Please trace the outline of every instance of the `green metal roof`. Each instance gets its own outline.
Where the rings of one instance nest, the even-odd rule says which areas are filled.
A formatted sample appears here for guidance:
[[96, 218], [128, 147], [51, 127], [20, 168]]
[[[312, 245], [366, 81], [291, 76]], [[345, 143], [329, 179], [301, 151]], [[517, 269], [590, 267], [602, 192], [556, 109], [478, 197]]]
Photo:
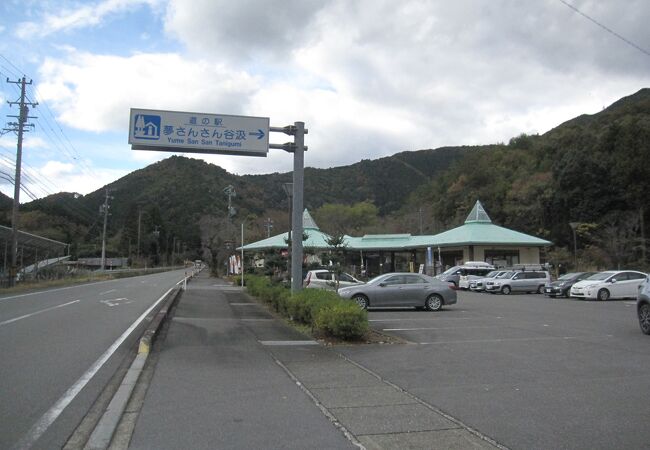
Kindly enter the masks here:
[[[477, 201], [463, 225], [436, 235], [414, 236], [407, 234], [387, 234], [365, 235], [361, 237], [344, 236], [347, 250], [407, 250], [416, 248], [476, 245], [538, 246], [548, 246], [553, 244], [549, 241], [509, 229], [493, 224], [481, 203]], [[320, 231], [306, 209], [303, 215], [303, 224], [305, 233], [310, 237], [303, 243], [304, 247], [323, 249], [330, 248], [326, 241], [331, 237]], [[288, 232], [244, 246], [244, 250], [280, 249], [287, 248], [286, 240]]]
[[[303, 248], [311, 248], [326, 249], [330, 247], [327, 242], [331, 238], [328, 234], [321, 232], [316, 223], [307, 210], [306, 208], [303, 213], [303, 231], [309, 237], [303, 243]], [[243, 250], [247, 251], [252, 250], [277, 249], [287, 249], [288, 232], [280, 234], [243, 246]], [[242, 250], [240, 246], [237, 250]]]
[[432, 245], [439, 246], [462, 245], [478, 245], [482, 244], [493, 245], [512, 245], [535, 246], [546, 246], [551, 245], [550, 241], [539, 238], [498, 226], [490, 222], [484, 222], [480, 221], [472, 222], [470, 221], [461, 226], [434, 236], [434, 241]]
[[472, 223], [476, 222], [491, 223], [491, 220], [479, 200], [478, 199], [473, 208], [466, 219], [465, 223]]
[[345, 242], [348, 250], [373, 250], [377, 249], [386, 250], [398, 250], [406, 248], [412, 248], [412, 241], [413, 237], [409, 234], [379, 234], [375, 235], [365, 235], [362, 237], [357, 237], [345, 236]]

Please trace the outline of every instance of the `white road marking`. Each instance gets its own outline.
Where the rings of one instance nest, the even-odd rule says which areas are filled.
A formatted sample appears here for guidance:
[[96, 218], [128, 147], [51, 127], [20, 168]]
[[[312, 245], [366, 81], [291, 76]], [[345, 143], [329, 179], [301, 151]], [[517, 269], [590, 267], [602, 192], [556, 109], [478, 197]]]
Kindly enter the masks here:
[[110, 293], [118, 291], [115, 289], [111, 289], [111, 290], [100, 293], [99, 295], [104, 295]]
[[110, 299], [102, 300], [99, 302], [108, 305], [106, 306], [112, 307], [126, 304], [133, 303], [133, 301], [126, 298], [116, 298], [114, 299]]
[[49, 311], [67, 306], [76, 303], [80, 302], [80, 300], [73, 300], [75, 301], [68, 302], [63, 304], [48, 308], [28, 314], [8, 320], [0, 322], [0, 326], [8, 324], [27, 318], [43, 313]]
[[59, 288], [46, 290], [10, 296], [0, 298], [0, 302], [3, 301], [12, 299], [25, 297], [32, 296], [49, 294], [55, 292], [67, 290], [99, 284], [110, 283], [119, 280], [107, 280], [105, 281], [94, 282]]
[[593, 335], [591, 336], [569, 336], [527, 338], [502, 338], [492, 339], [470, 340], [439, 341], [435, 342], [420, 342], [419, 345], [455, 344], [474, 343], [492, 343], [499, 342], [522, 341], [532, 341], [555, 340], [589, 339], [594, 338], [610, 338], [614, 335]]
[[418, 321], [426, 321], [452, 320], [481, 320], [486, 318], [484, 317], [437, 317], [433, 318], [414, 318], [392, 319], [369, 319], [368, 322], [397, 322]]
[[289, 346], [310, 345], [319, 345], [318, 341], [306, 340], [300, 341], [259, 341], [262, 345], [269, 346]]
[[166, 292], [148, 309], [117, 339], [63, 395], [30, 429], [14, 448], [17, 449], [29, 449], [38, 440], [93, 377], [134, 330], [167, 295], [172, 291], [173, 287]]
[[433, 330], [447, 330], [472, 329], [495, 328], [502, 328], [499, 326], [470, 326], [468, 327], [431, 327], [409, 328], [386, 328], [381, 331], [412, 331]]

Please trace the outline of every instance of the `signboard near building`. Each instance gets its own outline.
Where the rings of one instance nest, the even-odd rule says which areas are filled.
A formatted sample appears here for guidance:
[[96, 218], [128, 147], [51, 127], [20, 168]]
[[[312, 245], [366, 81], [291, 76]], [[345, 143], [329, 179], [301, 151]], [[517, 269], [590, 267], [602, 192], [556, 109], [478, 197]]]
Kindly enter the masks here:
[[146, 150], [159, 151], [258, 156], [266, 156], [269, 148], [269, 118], [200, 113], [136, 109], [132, 108], [130, 112], [129, 141], [133, 150]]

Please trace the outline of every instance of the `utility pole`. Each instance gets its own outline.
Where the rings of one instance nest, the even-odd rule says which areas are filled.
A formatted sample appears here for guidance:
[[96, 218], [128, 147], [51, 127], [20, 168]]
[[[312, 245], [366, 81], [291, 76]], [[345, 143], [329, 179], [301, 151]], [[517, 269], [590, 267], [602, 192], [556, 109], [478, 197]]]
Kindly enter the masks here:
[[232, 218], [235, 214], [236, 212], [234, 208], [232, 206], [232, 198], [237, 196], [234, 188], [232, 185], [228, 185], [227, 187], [223, 189], [223, 192], [227, 195], [228, 199], [228, 215], [227, 213], [228, 218]]
[[100, 212], [103, 212], [104, 216], [103, 228], [102, 241], [101, 266], [101, 271], [105, 270], [106, 262], [106, 240], [107, 220], [108, 216], [109, 204], [108, 205], [109, 199], [114, 198], [109, 195], [109, 189], [107, 189], [105, 193], [105, 200], [104, 204], [100, 208]]
[[22, 149], [23, 139], [23, 133], [27, 131], [25, 128], [34, 124], [27, 124], [28, 119], [35, 119], [38, 117], [29, 116], [29, 106], [36, 107], [38, 103], [26, 101], [26, 84], [32, 84], [32, 79], [28, 83], [23, 75], [22, 80], [12, 81], [7, 78], [7, 83], [21, 84], [21, 95], [19, 101], [7, 102], [10, 106], [19, 105], [20, 111], [19, 116], [8, 115], [8, 117], [18, 118], [18, 122], [11, 122], [6, 125], [11, 128], [6, 128], [2, 131], [8, 132], [12, 131], [17, 133], [17, 151], [15, 168], [14, 187], [14, 194], [12, 214], [12, 238], [10, 278], [9, 282], [11, 287], [15, 284], [17, 271], [18, 235], [19, 205], [21, 174]]
[[267, 238], [271, 237], [270, 236], [271, 230], [272, 230], [274, 226], [273, 224], [273, 220], [269, 218], [267, 218], [267, 219], [264, 223], [264, 227], [266, 228], [267, 232]]
[[137, 256], [138, 262], [139, 264], [140, 256], [140, 252], [141, 232], [141, 225], [142, 211], [143, 210], [139, 209], [138, 214], [138, 224], [137, 245]]

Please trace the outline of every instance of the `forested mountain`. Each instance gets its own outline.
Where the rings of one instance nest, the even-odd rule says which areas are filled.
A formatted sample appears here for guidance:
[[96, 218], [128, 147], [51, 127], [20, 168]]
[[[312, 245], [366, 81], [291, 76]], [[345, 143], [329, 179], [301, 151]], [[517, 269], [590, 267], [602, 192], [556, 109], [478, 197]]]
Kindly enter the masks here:
[[[650, 89], [643, 89], [596, 114], [579, 116], [542, 135], [520, 135], [503, 144], [465, 147], [452, 147], [401, 153], [375, 160], [364, 160], [353, 165], [326, 169], [305, 168], [305, 204], [325, 231], [358, 234], [366, 232], [387, 232], [434, 233], [461, 223], [476, 200], [480, 199], [495, 223], [549, 239], [559, 248], [572, 248], [571, 222], [578, 224], [577, 232], [580, 255], [585, 261], [606, 265], [644, 265], [648, 186], [650, 177]], [[74, 252], [81, 256], [97, 254], [100, 248], [101, 218], [98, 212], [108, 189], [110, 194], [109, 253], [116, 255], [135, 254], [139, 220], [141, 233], [140, 254], [165, 253], [186, 249], [198, 255], [201, 247], [201, 220], [208, 217], [223, 219], [227, 214], [228, 199], [222, 189], [231, 184], [237, 192], [232, 204], [237, 210], [233, 223], [245, 223], [248, 240], [266, 237], [264, 222], [270, 217], [274, 222], [274, 234], [287, 230], [288, 204], [281, 184], [291, 182], [291, 173], [237, 176], [201, 160], [173, 156], [128, 175], [93, 193], [83, 196], [61, 193], [23, 205], [21, 229], [72, 243]], [[559, 250], [552, 256], [567, 259], [570, 252]], [[0, 206], [8, 218], [11, 205], [4, 202]]]

